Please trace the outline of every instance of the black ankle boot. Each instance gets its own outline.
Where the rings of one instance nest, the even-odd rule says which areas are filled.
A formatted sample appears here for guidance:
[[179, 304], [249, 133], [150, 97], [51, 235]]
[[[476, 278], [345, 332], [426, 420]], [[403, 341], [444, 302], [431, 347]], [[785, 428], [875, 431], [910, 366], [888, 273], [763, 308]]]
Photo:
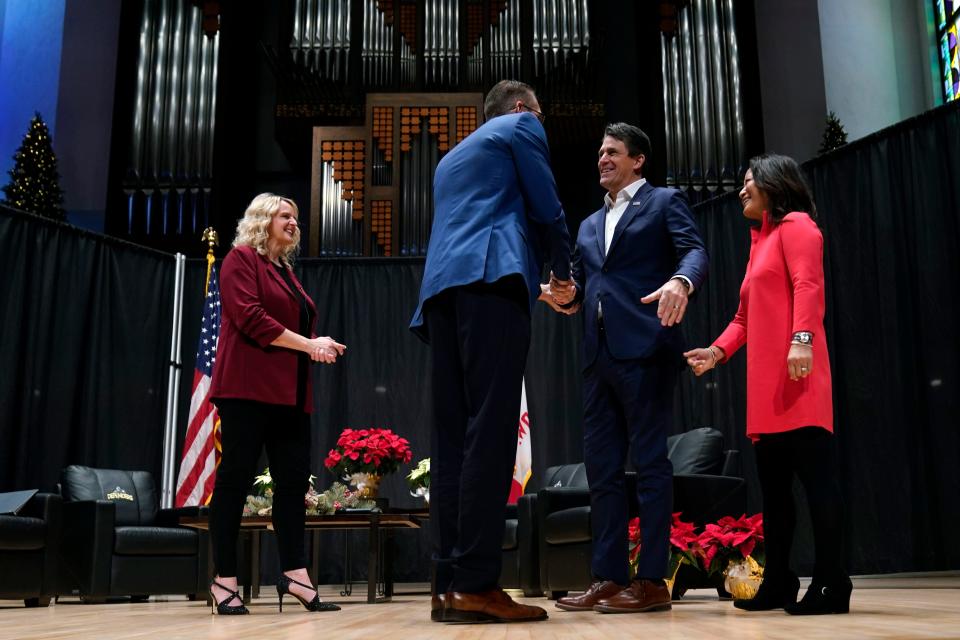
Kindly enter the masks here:
[[831, 584], [812, 582], [801, 601], [786, 607], [786, 612], [793, 615], [815, 615], [849, 613], [849, 602], [852, 590], [852, 583], [849, 578], [845, 578]]
[[795, 574], [790, 573], [778, 578], [766, 578], [762, 581], [754, 598], [750, 599], [738, 599], [734, 601], [734, 607], [748, 611], [763, 611], [783, 608], [796, 604], [796, 600], [799, 589], [799, 580]]

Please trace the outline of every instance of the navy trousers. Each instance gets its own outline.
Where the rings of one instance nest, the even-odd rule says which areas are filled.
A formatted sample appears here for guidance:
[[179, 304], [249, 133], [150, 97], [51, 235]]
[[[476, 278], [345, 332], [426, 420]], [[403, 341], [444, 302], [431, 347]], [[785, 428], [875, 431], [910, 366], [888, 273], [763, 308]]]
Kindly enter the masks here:
[[584, 373], [584, 455], [591, 497], [591, 520], [593, 543], [592, 574], [596, 579], [611, 580], [622, 585], [629, 581], [628, 550], [628, 504], [625, 486], [624, 469], [629, 446], [631, 464], [638, 474], [637, 493], [642, 540], [636, 577], [658, 580], [665, 576], [668, 560], [672, 502], [672, 466], [667, 456], [666, 439], [673, 420], [673, 391], [678, 372], [677, 359], [665, 356], [646, 359], [615, 360], [610, 354], [605, 335], [601, 330], [597, 359]]
[[429, 301], [425, 313], [430, 337], [432, 360], [433, 421], [431, 455], [431, 525], [434, 549], [434, 589], [437, 594], [452, 591], [475, 593], [497, 588], [501, 569], [501, 553], [506, 507], [515, 461], [522, 380], [530, 339], [530, 317], [525, 284], [518, 278], [509, 277], [492, 284], [479, 283], [447, 290]]

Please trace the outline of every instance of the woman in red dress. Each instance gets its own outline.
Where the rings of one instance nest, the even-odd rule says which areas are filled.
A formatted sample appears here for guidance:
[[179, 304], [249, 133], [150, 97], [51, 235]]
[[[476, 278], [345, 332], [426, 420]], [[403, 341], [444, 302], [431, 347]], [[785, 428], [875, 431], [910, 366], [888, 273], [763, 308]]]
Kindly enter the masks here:
[[[763, 502], [766, 562], [763, 581], [754, 600], [735, 600], [735, 607], [747, 610], [785, 609], [792, 614], [847, 613], [852, 586], [843, 562], [843, 504], [839, 486], [833, 424], [831, 375], [823, 322], [824, 310], [823, 239], [815, 221], [815, 202], [801, 170], [792, 158], [767, 153], [751, 160], [740, 195], [744, 216], [761, 224], [752, 230], [752, 247], [740, 293], [740, 305], [732, 322], [709, 347], [694, 349], [684, 354], [697, 377], [724, 362], [742, 345], [747, 344], [747, 434], [754, 444]], [[795, 525], [795, 509], [791, 485], [796, 475], [806, 491], [814, 533], [816, 560], [811, 584], [800, 603], [796, 601], [800, 581], [788, 566]]]

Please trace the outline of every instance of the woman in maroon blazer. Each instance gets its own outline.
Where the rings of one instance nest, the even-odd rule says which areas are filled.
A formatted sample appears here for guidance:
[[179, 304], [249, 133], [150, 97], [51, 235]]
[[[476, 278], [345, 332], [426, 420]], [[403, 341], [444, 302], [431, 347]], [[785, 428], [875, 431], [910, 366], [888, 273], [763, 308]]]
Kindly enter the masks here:
[[233, 248], [224, 260], [221, 275], [222, 318], [211, 392], [221, 420], [222, 454], [210, 507], [210, 527], [216, 575], [210, 589], [219, 614], [249, 614], [237, 592], [236, 543], [244, 501], [255, 474], [260, 453], [265, 446], [274, 482], [273, 517], [283, 573], [276, 583], [279, 597], [289, 592], [311, 611], [339, 610], [338, 606], [321, 601], [307, 574], [303, 544], [305, 512], [304, 499], [310, 476], [310, 418], [312, 406], [311, 360], [332, 364], [346, 347], [327, 337], [315, 337], [316, 307], [291, 270], [292, 261], [299, 248], [298, 208], [293, 201], [267, 192], [254, 198], [238, 225]]
[[[823, 322], [824, 313], [823, 238], [814, 220], [816, 211], [812, 195], [797, 163], [790, 157], [770, 154], [752, 158], [740, 195], [744, 216], [761, 224], [753, 229], [750, 256], [740, 293], [740, 306], [732, 322], [708, 348], [695, 349], [684, 354], [697, 376], [727, 361], [742, 345], [747, 344], [747, 436], [753, 440], [763, 501], [766, 562], [764, 579], [754, 600], [737, 600], [734, 605], [745, 610], [785, 609], [792, 614], [847, 613], [852, 586], [843, 564], [843, 505], [839, 486], [833, 425], [831, 373]], [[814, 535], [816, 561], [811, 584], [801, 602], [795, 602], [800, 582], [788, 566], [796, 516], [792, 486], [796, 475], [806, 491]]]

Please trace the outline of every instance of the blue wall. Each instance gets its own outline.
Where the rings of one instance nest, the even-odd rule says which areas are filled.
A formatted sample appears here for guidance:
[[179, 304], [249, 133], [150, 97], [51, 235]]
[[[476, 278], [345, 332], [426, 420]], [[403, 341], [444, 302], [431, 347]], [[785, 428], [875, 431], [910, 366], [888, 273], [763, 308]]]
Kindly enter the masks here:
[[0, 115], [0, 183], [5, 185], [8, 180], [7, 172], [13, 165], [13, 156], [20, 144], [35, 111], [40, 112], [55, 139], [65, 7], [66, 0], [0, 0]]
[[68, 222], [102, 232], [104, 225], [121, 0], [0, 0], [0, 187], [10, 180], [7, 172], [14, 164], [13, 157], [35, 112], [39, 111], [50, 130], [57, 159]]

